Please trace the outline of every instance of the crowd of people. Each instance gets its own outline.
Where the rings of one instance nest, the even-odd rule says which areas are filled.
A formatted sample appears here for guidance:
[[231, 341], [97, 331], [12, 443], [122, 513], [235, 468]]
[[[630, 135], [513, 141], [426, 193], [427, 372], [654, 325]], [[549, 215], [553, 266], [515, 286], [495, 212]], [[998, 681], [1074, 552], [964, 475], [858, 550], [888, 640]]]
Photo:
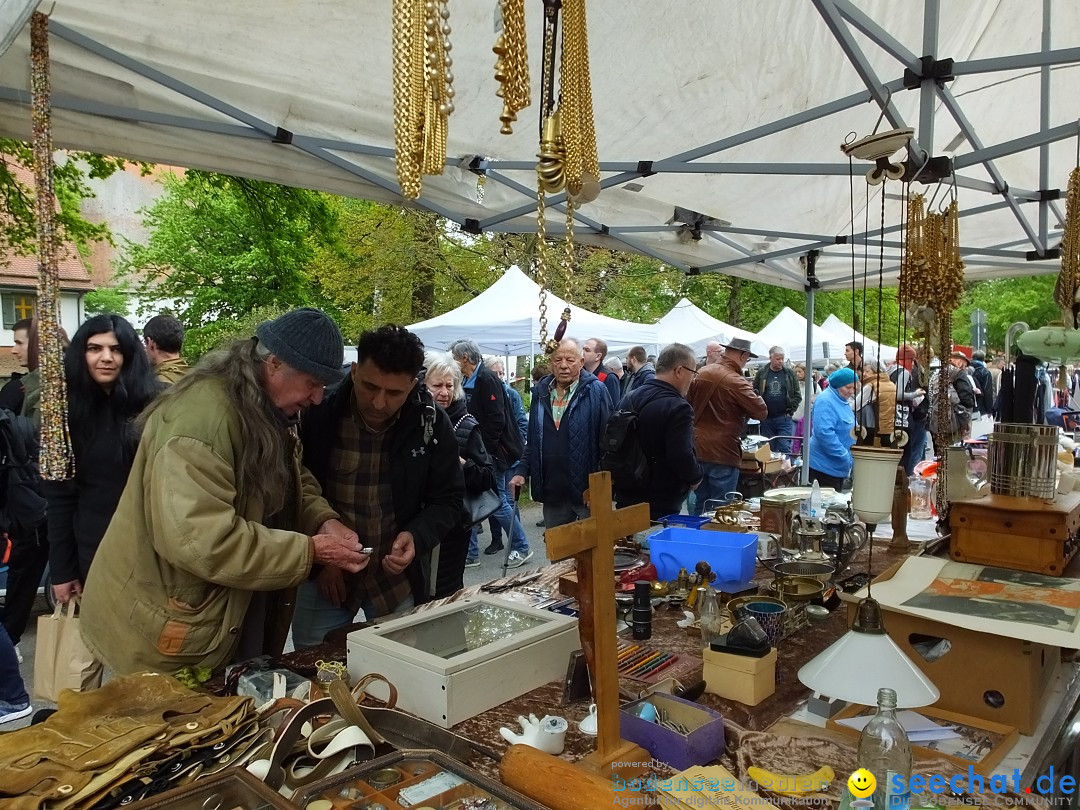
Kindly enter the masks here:
[[[0, 723], [28, 713], [30, 703], [19, 677], [17, 651], [46, 561], [57, 601], [80, 600], [82, 633], [90, 651], [117, 673], [223, 667], [230, 662], [281, 652], [290, 632], [297, 648], [314, 645], [362, 615], [371, 621], [388, 617], [462, 588], [465, 567], [478, 565], [483, 523], [492, 537], [484, 553], [506, 550], [508, 567], [521, 566], [533, 556], [515, 502], [524, 487], [542, 504], [545, 529], [586, 518], [589, 475], [604, 466], [605, 435], [614, 414], [633, 413], [644, 466], [639, 476], [614, 481], [617, 506], [647, 502], [653, 519], [681, 511], [692, 491], [696, 511], [738, 489], [746, 421], [755, 420], [778, 452], [792, 453], [808, 438], [811, 479], [840, 488], [850, 471], [853, 441], [889, 441], [897, 425], [909, 431], [904, 467], [922, 458], [918, 435], [934, 388], [910, 347], [900, 347], [893, 369], [863, 356], [861, 344], [848, 344], [848, 365], [814, 377], [806, 398], [806, 366], [787, 364], [783, 347], [773, 347], [752, 378], [746, 366], [757, 357], [746, 339], [710, 343], [701, 362], [687, 345], [673, 343], [651, 357], [641, 345], [616, 358], [603, 340], [565, 338], [534, 372], [527, 410], [499, 359], [486, 359], [473, 339], [458, 340], [446, 352], [426, 350], [414, 333], [393, 324], [362, 333], [354, 362], [345, 366], [342, 334], [325, 312], [305, 307], [260, 324], [254, 337], [225, 345], [189, 368], [181, 357], [184, 329], [172, 316], [157, 316], [139, 334], [122, 316], [102, 315], [87, 320], [72, 337], [64, 357], [75, 474], [70, 480], [42, 482], [46, 519], [14, 533], [0, 644]], [[40, 416], [36, 322], [16, 323], [14, 354], [29, 370], [0, 391], [0, 402], [32, 432]], [[994, 393], [960, 356], [944, 367], [960, 407], [973, 411]], [[478, 519], [472, 506], [488, 494], [492, 507]]]

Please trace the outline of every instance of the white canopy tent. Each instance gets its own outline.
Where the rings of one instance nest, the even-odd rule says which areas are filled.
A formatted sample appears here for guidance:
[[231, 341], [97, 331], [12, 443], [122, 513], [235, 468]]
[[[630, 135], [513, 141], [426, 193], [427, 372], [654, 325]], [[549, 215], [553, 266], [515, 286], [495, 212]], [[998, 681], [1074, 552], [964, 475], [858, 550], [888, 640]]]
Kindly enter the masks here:
[[657, 323], [659, 345], [663, 346], [675, 342], [679, 342], [689, 346], [699, 355], [704, 355], [706, 344], [716, 339], [722, 343], [736, 337], [740, 337], [751, 341], [757, 354], [765, 349], [753, 333], [740, 329], [715, 318], [688, 299], [684, 297], [666, 314]]
[[[793, 288], [845, 289], [866, 266], [876, 282], [879, 251], [883, 251], [885, 281], [896, 279], [903, 201], [897, 182], [867, 189], [862, 178], [870, 163], [849, 164], [838, 148], [850, 135], [870, 135], [884, 109], [881, 129], [910, 125], [917, 130], [905, 156], [915, 190], [939, 191], [935, 205], [954, 189], [963, 215], [959, 231], [969, 279], [1054, 271], [1064, 212], [1060, 195], [1074, 162], [1080, 98], [1076, 93], [1080, 4], [1073, 0], [901, 3], [889, 0], [686, 1], [669, 10], [655, 3], [591, 3], [588, 8], [592, 80], [603, 192], [576, 213], [576, 233], [584, 240], [652, 255], [688, 272], [722, 272]], [[389, 202], [401, 202], [394, 169], [391, 63], [391, 3], [330, 0], [53, 0], [49, 5], [55, 142], [58, 146], [225, 172]], [[491, 75], [494, 3], [469, 1], [453, 5], [451, 18], [457, 110], [451, 119], [446, 172], [425, 180], [419, 204], [471, 232], [535, 231], [536, 105], [523, 112], [512, 136], [499, 135], [500, 101]], [[18, 36], [0, 59], [0, 135], [30, 138], [28, 32], [17, 14], [37, 0], [8, 0], [0, 17]], [[527, 19], [533, 98], [538, 98], [542, 4], [529, 1]], [[564, 231], [563, 194], [549, 194], [548, 235]]]
[[[774, 345], [784, 347], [787, 361], [794, 363], [807, 361], [807, 319], [787, 307], [785, 307], [773, 320], [757, 333], [757, 338], [766, 345], [766, 351]], [[842, 360], [844, 356], [844, 345], [852, 339], [845, 338], [822, 327], [814, 326], [810, 341], [812, 362], [819, 364], [832, 360]]]
[[886, 363], [894, 362], [898, 347], [881, 344], [859, 332], [847, 324], [833, 313], [823, 322], [822, 327], [838, 335], [851, 335], [845, 342], [857, 341], [863, 343], [863, 357], [874, 357]]
[[[474, 299], [447, 313], [409, 326], [428, 347], [446, 349], [455, 341], [462, 338], [470, 338], [476, 341], [484, 353], [500, 355], [529, 355], [539, 350], [539, 286], [517, 267], [510, 267], [498, 281]], [[632, 323], [596, 313], [571, 305], [571, 322], [566, 335], [583, 341], [593, 337], [602, 338], [608, 345], [609, 353], [621, 353], [636, 345], [642, 345], [650, 353], [656, 352], [657, 339], [657, 325]], [[547, 298], [548, 335], [553, 336], [565, 305], [564, 300], [549, 292]]]

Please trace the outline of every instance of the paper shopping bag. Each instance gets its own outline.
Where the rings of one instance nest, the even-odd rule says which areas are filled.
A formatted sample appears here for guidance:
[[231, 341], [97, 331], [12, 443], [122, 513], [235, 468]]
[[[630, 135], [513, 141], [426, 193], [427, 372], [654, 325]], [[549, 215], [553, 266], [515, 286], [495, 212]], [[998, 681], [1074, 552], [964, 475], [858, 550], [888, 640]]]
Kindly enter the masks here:
[[52, 615], [42, 616], [38, 618], [36, 648], [34, 667], [34, 695], [36, 699], [56, 702], [61, 691], [65, 689], [83, 691], [99, 687], [102, 679], [102, 664], [94, 659], [81, 638], [78, 620], [78, 600], [74, 599], [66, 605], [58, 603]]

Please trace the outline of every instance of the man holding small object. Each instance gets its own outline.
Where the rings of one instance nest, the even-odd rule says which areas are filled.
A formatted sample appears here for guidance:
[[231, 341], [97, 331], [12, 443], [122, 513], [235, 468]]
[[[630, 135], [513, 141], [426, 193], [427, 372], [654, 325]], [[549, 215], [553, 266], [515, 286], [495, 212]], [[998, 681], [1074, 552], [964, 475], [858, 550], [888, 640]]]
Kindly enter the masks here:
[[344, 343], [334, 322], [318, 309], [298, 309], [259, 325], [255, 338], [238, 342], [208, 356], [144, 410], [142, 436], [126, 488], [91, 566], [82, 603], [80, 628], [91, 651], [119, 674], [149, 669], [170, 674], [187, 667], [223, 668], [227, 663], [265, 653], [280, 655], [287, 637], [295, 588], [317, 563], [357, 573], [369, 564], [356, 533], [342, 523], [300, 460], [294, 425], [302, 408], [321, 402], [325, 384], [340, 379]]
[[424, 364], [424, 346], [414, 334], [399, 326], [388, 325], [362, 334], [357, 345], [357, 361], [344, 381], [327, 392], [325, 401], [305, 415], [301, 430], [305, 464], [319, 482], [328, 501], [361, 536], [372, 563], [357, 573], [334, 565], [324, 566], [299, 588], [292, 637], [297, 648], [321, 643], [326, 633], [351, 623], [360, 609], [369, 620], [406, 610], [424, 601], [431, 552], [461, 519], [464, 482], [452, 423], [417, 377]]

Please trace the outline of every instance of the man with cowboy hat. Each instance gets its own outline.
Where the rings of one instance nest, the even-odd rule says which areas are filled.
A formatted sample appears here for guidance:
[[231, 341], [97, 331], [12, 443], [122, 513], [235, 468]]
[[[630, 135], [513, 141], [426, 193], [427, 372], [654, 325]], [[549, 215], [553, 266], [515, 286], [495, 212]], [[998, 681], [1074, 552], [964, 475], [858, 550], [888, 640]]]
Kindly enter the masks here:
[[724, 498], [726, 493], [737, 490], [741, 457], [741, 437], [747, 418], [764, 419], [768, 412], [767, 403], [755, 392], [752, 382], [742, 374], [748, 360], [758, 357], [752, 351], [749, 341], [743, 338], [735, 338], [722, 344], [724, 352], [718, 363], [703, 366], [691, 386], [687, 398], [694, 410], [696, 455], [702, 466], [704, 475], [696, 493], [696, 511], [699, 515], [707, 500]]

